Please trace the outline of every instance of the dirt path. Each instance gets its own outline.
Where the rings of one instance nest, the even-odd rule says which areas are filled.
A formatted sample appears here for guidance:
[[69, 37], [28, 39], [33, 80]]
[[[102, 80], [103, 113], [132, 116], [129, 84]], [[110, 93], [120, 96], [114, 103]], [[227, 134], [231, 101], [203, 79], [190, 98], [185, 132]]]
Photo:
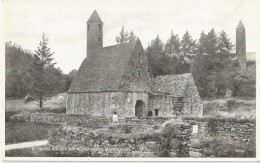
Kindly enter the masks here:
[[21, 143], [6, 145], [5, 146], [5, 150], [19, 149], [24, 148], [28, 148], [36, 146], [40, 146], [47, 145], [48, 141], [49, 140], [42, 140], [38, 141], [26, 142]]

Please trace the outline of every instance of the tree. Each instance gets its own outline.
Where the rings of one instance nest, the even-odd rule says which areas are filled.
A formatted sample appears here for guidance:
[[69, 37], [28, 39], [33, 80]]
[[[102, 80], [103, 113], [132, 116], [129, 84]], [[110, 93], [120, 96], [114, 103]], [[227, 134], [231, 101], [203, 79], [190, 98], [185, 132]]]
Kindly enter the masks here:
[[48, 39], [45, 35], [43, 32], [42, 37], [42, 39], [39, 44], [39, 45], [35, 51], [34, 58], [32, 66], [33, 70], [34, 82], [33, 89], [33, 93], [35, 97], [35, 98], [39, 100], [39, 105], [41, 109], [44, 101], [44, 96], [48, 93], [47, 91], [49, 90], [48, 87], [47, 73], [46, 72], [50, 69], [54, 68], [54, 65], [57, 63], [53, 63], [53, 59], [52, 57], [54, 53], [51, 53], [50, 50], [47, 45], [48, 43]]
[[200, 35], [198, 46], [198, 51], [200, 54], [204, 54], [208, 51], [206, 51], [207, 41], [207, 36], [204, 32], [203, 30]]
[[70, 71], [68, 75], [65, 75], [64, 79], [65, 77], [65, 83], [64, 90], [67, 91], [68, 91], [69, 88], [72, 82], [76, 75], [77, 71], [78, 70], [74, 69]]
[[32, 53], [31, 53], [27, 50], [22, 49], [21, 46], [16, 44], [10, 41], [5, 43], [5, 56], [6, 70], [5, 68], [6, 73], [5, 84], [6, 82], [5, 93], [6, 97], [22, 97], [29, 93], [31, 88], [32, 82], [31, 75], [29, 71], [30, 69], [30, 64], [32, 63], [33, 59]]
[[157, 36], [153, 41], [152, 39], [151, 44], [147, 49], [147, 56], [153, 72], [156, 75], [160, 74], [164, 74], [163, 68], [164, 66], [164, 62], [163, 64], [162, 59], [164, 54], [163, 47], [163, 43], [159, 37], [159, 35], [157, 35]]
[[216, 61], [215, 63], [216, 60], [215, 59], [217, 52], [217, 36], [214, 30], [215, 29], [211, 29], [211, 30], [208, 34], [206, 38], [206, 43], [205, 48], [206, 52], [209, 56], [210, 67], [209, 67], [211, 70], [215, 68], [216, 64], [215, 66]]
[[133, 31], [131, 31], [130, 34], [129, 38], [129, 42], [132, 42], [136, 40], [136, 37]]
[[197, 49], [196, 45], [196, 41], [192, 39], [191, 35], [190, 34], [187, 30], [186, 32], [183, 36], [181, 42], [181, 53], [180, 58], [182, 58], [182, 59], [188, 54], [195, 54]]
[[124, 26], [123, 26], [120, 33], [119, 32], [119, 36], [116, 37], [116, 41], [118, 44], [122, 43], [130, 41], [129, 40], [129, 35], [127, 31], [125, 31]]
[[176, 55], [180, 54], [181, 45], [180, 42], [179, 38], [177, 34], [175, 35], [171, 30], [171, 35], [169, 39], [167, 41], [165, 45], [165, 53], [168, 55], [173, 56], [171, 55]]
[[231, 53], [231, 51], [233, 47], [232, 42], [231, 44], [230, 40], [227, 35], [226, 32], [222, 31], [221, 32], [217, 39], [217, 53], [216, 58], [215, 58], [218, 63], [218, 66], [222, 68], [223, 68], [228, 61], [228, 59]]

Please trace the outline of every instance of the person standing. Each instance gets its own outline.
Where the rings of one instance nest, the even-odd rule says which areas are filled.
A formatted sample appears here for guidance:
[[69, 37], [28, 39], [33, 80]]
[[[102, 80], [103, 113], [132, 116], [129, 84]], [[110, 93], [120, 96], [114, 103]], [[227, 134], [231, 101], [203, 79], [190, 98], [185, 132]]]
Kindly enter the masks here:
[[118, 123], [118, 119], [117, 112], [114, 112], [112, 119], [113, 119], [113, 123]]

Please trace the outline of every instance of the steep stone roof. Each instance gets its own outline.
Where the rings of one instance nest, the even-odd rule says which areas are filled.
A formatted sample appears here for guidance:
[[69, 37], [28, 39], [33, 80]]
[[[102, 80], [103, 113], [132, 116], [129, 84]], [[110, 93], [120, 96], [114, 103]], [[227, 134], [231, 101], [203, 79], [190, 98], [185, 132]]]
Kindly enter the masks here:
[[124, 43], [112, 46], [102, 48], [98, 48], [90, 57], [85, 58], [80, 67], [69, 89], [69, 92], [93, 92], [110, 91], [114, 91], [118, 90], [119, 85], [122, 78], [126, 69], [127, 64], [130, 59], [135, 48], [136, 44], [141, 44], [139, 40], [129, 43]]
[[171, 95], [172, 96], [179, 97], [183, 97], [186, 87], [187, 86], [189, 81], [193, 78], [191, 73], [185, 73], [187, 74], [171, 75], [162, 75], [156, 76], [155, 80], [154, 89], [154, 93]]
[[103, 23], [98, 14], [96, 10], [94, 10], [92, 14], [88, 20], [87, 22], [99, 22], [103, 24]]

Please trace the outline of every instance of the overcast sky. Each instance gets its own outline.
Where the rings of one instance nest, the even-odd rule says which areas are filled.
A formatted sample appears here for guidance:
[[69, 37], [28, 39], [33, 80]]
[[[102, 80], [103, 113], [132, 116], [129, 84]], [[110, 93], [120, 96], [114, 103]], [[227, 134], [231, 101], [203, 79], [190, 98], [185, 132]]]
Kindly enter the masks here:
[[42, 32], [45, 32], [49, 39], [49, 46], [54, 53], [54, 58], [57, 63], [57, 67], [60, 67], [65, 74], [74, 69], [78, 69], [86, 54], [86, 21], [94, 10], [96, 10], [104, 24], [104, 46], [116, 44], [115, 39], [123, 25], [129, 31], [133, 30], [135, 34], [139, 37], [145, 49], [149, 43], [158, 34], [164, 43], [170, 36], [171, 30], [181, 38], [185, 31], [188, 30], [194, 39], [198, 39], [201, 31], [208, 32], [213, 27], [217, 33], [222, 30], [226, 31], [232, 42], [235, 44], [235, 30], [240, 18], [246, 29], [247, 51], [257, 51], [259, 31], [259, 9], [259, 0], [5, 0], [5, 40], [15, 42], [19, 44], [24, 48], [33, 51], [36, 49], [40, 41]]

